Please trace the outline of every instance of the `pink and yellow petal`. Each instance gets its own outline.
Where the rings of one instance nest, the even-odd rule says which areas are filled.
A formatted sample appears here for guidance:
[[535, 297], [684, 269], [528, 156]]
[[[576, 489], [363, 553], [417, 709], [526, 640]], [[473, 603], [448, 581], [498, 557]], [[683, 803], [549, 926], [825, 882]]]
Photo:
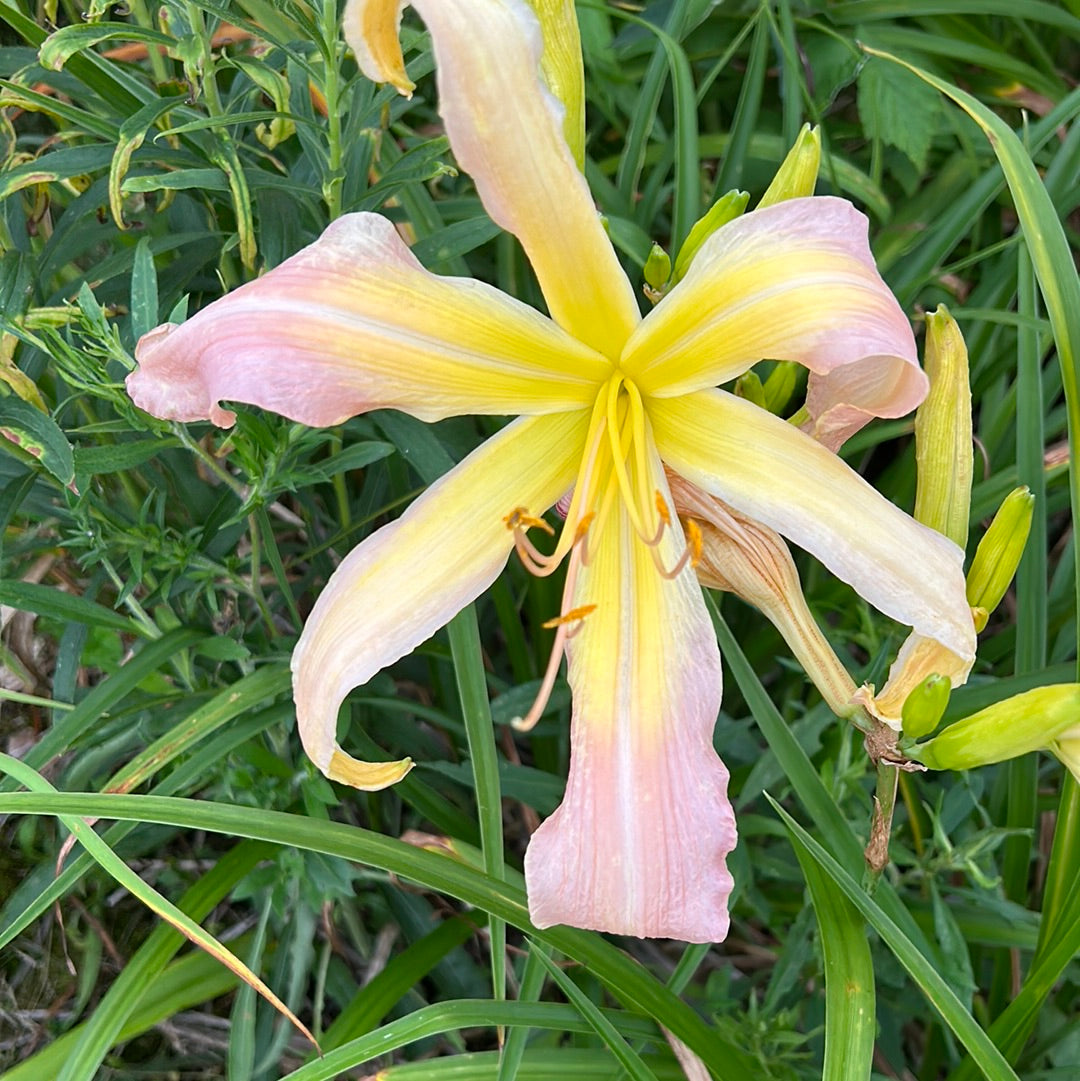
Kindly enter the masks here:
[[[734, 816], [726, 795], [728, 773], [713, 749], [712, 736], [722, 694], [719, 652], [697, 581], [689, 567], [670, 582], [659, 575], [651, 554], [635, 533], [622, 503], [617, 502], [596, 538], [590, 529], [590, 562], [581, 571], [573, 603], [597, 605], [567, 645], [569, 676], [573, 694], [570, 773], [563, 803], [530, 839], [525, 866], [531, 918], [539, 928], [559, 923], [623, 934], [707, 942], [723, 940], [728, 930], [727, 900], [733, 884], [724, 860], [737, 843]], [[659, 556], [669, 568], [676, 563], [684, 544], [677, 530], [661, 541]], [[652, 450], [650, 486], [671, 497]]]
[[356, 56], [358, 66], [373, 81], [390, 83], [401, 93], [410, 97], [416, 85], [407, 76], [399, 38], [401, 15], [408, 0], [355, 0], [348, 5], [344, 14], [344, 29], [346, 37]]
[[520, 505], [537, 515], [552, 505], [573, 481], [587, 429], [588, 412], [517, 420], [486, 442], [415, 501], [398, 520], [377, 530], [346, 557], [323, 590], [308, 620], [291, 660], [299, 731], [307, 754], [324, 773], [351, 784], [365, 776], [361, 766], [343, 752], [336, 743], [338, 710], [348, 692], [425, 641], [496, 579], [514, 543], [503, 519]]
[[127, 378], [127, 389], [138, 406], [159, 417], [184, 421], [207, 419], [230, 426], [235, 415], [218, 404], [223, 398], [263, 407], [308, 425], [327, 426], [374, 408], [397, 408], [429, 421], [463, 413], [536, 414], [584, 407], [611, 365], [529, 307], [478, 281], [435, 276], [420, 265], [387, 219], [366, 212], [339, 218], [312, 244], [260, 278], [218, 300], [180, 326], [165, 324], [141, 338], [135, 353], [140, 367]]
[[740, 512], [767, 525], [811, 553], [879, 610], [933, 639], [966, 661], [974, 656], [975, 634], [967, 601], [960, 548], [899, 510], [836, 456], [807, 435], [755, 405], [727, 393], [713, 390], [648, 403], [659, 453], [674, 471]]
[[[440, 113], [457, 160], [470, 175], [491, 218], [519, 239], [536, 273], [553, 319], [571, 334], [613, 360], [640, 317], [635, 297], [597, 214], [586, 183], [563, 136], [561, 108], [541, 82], [540, 65], [543, 43], [536, 17], [523, 0], [413, 0], [431, 33], [436, 62]], [[345, 32], [361, 63], [368, 50], [363, 38], [373, 6], [390, 13], [394, 7], [383, 0], [350, 0], [345, 13]], [[388, 77], [370, 70], [373, 78]]]
[[926, 394], [927, 382], [917, 363], [914, 339], [909, 323], [877, 271], [868, 244], [866, 218], [843, 199], [821, 197], [789, 200], [745, 215], [722, 227], [702, 246], [685, 277], [636, 329], [624, 351], [622, 367], [644, 393], [667, 398], [718, 385], [739, 375], [760, 359], [797, 361], [810, 369], [812, 406], [825, 414], [847, 402], [862, 415], [900, 416], [914, 408]]

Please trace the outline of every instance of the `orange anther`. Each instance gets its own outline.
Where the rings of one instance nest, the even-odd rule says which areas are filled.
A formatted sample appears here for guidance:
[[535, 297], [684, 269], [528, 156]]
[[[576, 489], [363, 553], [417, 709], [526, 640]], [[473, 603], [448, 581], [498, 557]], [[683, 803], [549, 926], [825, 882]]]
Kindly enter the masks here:
[[659, 490], [655, 491], [655, 503], [656, 509], [664, 525], [670, 528], [671, 524], [671, 517], [669, 509], [665, 500]]
[[703, 538], [701, 530], [697, 522], [690, 518], [686, 522], [687, 543], [690, 553], [690, 566], [696, 568], [701, 561], [703, 550]]
[[575, 531], [574, 543], [580, 541], [586, 534], [589, 527], [596, 516], [595, 512], [590, 512], [579, 520], [578, 524]]
[[536, 527], [550, 535], [554, 535], [554, 529], [544, 519], [530, 515], [524, 507], [517, 507], [502, 520], [509, 530], [525, 530]]
[[581, 620], [593, 612], [598, 607], [594, 604], [589, 604], [574, 608], [557, 617], [544, 622], [541, 626], [546, 629], [551, 629], [574, 622]]

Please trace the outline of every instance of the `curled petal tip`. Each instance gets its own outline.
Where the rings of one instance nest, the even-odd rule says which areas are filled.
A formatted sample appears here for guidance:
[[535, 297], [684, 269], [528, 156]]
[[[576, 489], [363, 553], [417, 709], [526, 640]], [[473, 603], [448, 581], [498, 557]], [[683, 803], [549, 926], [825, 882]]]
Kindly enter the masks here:
[[208, 420], [221, 427], [231, 427], [236, 421], [236, 414], [220, 406], [210, 394], [207, 387], [190, 361], [189, 350], [177, 346], [171, 336], [181, 328], [175, 323], [165, 323], [144, 334], [137, 343], [134, 355], [139, 367], [127, 376], [125, 383], [128, 394], [139, 408], [161, 419], [186, 422]]
[[415, 85], [407, 75], [399, 39], [400, 20], [406, 0], [351, 0], [346, 6], [343, 18], [344, 36], [354, 52], [358, 65], [363, 73], [373, 81], [391, 83], [404, 97], [411, 98]]
[[336, 747], [324, 772], [329, 779], [347, 784], [354, 788], [364, 791], [377, 791], [393, 785], [405, 777], [413, 767], [414, 763], [411, 757], [391, 762], [373, 763], [357, 760]]

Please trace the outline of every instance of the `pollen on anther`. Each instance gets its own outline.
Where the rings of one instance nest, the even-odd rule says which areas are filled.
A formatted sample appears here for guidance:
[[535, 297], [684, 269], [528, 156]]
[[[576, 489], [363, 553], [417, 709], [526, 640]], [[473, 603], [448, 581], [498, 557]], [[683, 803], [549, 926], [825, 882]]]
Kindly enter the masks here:
[[596, 609], [596, 604], [588, 604], [571, 609], [558, 617], [545, 621], [541, 626], [546, 629], [553, 629], [559, 626], [576, 622], [582, 620]]
[[693, 519], [687, 519], [686, 524], [687, 542], [690, 553], [690, 561], [691, 567], [696, 568], [701, 561], [703, 550], [703, 539], [701, 530], [697, 522]]
[[664, 525], [670, 528], [671, 524], [671, 517], [669, 509], [663, 496], [659, 490], [655, 491], [655, 503], [656, 509]]
[[503, 518], [504, 523], [510, 531], [525, 530], [531, 528], [538, 528], [550, 535], [554, 535], [555, 531], [551, 525], [544, 519], [529, 514], [525, 507], [517, 507], [509, 514]]

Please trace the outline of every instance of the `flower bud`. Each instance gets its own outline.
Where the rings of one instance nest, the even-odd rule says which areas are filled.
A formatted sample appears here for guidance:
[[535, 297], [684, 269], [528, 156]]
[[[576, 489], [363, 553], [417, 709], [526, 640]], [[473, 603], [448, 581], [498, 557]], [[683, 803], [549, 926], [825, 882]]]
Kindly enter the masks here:
[[658, 244], [654, 243], [647, 258], [643, 270], [643, 274], [647, 289], [653, 293], [662, 295], [668, 284], [671, 274], [671, 261], [666, 251]]
[[950, 697], [952, 686], [948, 677], [935, 673], [929, 676], [912, 691], [903, 703], [901, 715], [902, 729], [905, 735], [913, 739], [921, 738], [934, 730], [940, 722]]
[[924, 367], [930, 382], [930, 391], [916, 413], [915, 434], [917, 481], [914, 517], [950, 539], [963, 548], [967, 540], [973, 465], [972, 422], [967, 350], [958, 326], [944, 305], [939, 305], [937, 311], [927, 316]]
[[819, 171], [821, 146], [819, 128], [805, 124], [799, 134], [794, 145], [787, 155], [758, 205], [759, 209], [790, 199], [813, 195]]
[[699, 219], [691, 229], [676, 258], [673, 276], [673, 283], [679, 281], [685, 274], [698, 251], [706, 240], [722, 226], [740, 216], [745, 210], [749, 200], [749, 193], [732, 190], [719, 198], [703, 217]]
[[766, 398], [764, 389], [761, 379], [753, 370], [744, 373], [737, 378], [734, 385], [734, 391], [737, 396], [749, 401], [764, 409], [766, 405]]
[[967, 599], [974, 611], [977, 630], [982, 630], [991, 612], [997, 607], [1013, 579], [1029, 534], [1034, 508], [1034, 497], [1025, 485], [1013, 490], [1004, 500], [977, 549], [967, 576]]
[[1070, 683], [1036, 688], [995, 704], [951, 725], [933, 739], [912, 749], [909, 754], [931, 768], [961, 770], [1003, 761], [1042, 748], [1050, 748], [1058, 739], [1080, 725], [1080, 684]]
[[764, 382], [763, 386], [765, 409], [777, 416], [783, 415], [795, 392], [800, 374], [800, 366], [795, 361], [778, 361]]

